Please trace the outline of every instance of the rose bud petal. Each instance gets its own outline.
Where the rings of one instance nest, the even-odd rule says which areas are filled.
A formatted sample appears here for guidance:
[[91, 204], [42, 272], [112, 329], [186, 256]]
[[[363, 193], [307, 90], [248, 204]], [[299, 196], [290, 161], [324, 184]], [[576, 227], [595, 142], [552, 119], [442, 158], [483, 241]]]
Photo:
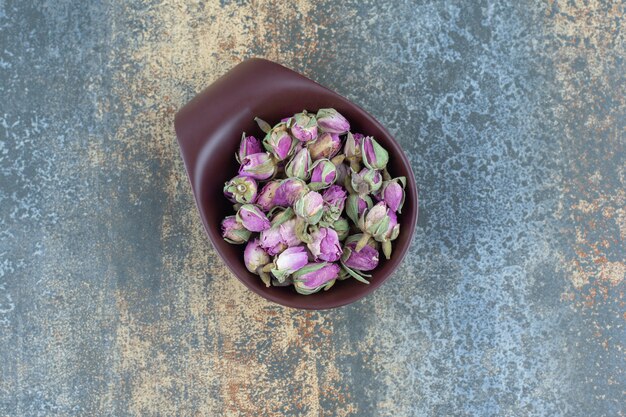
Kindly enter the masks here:
[[347, 238], [350, 230], [350, 226], [347, 219], [343, 218], [339, 218], [333, 223], [331, 227], [334, 229], [337, 234], [340, 241], [342, 241]]
[[262, 152], [249, 155], [242, 159], [239, 174], [245, 176], [251, 177], [260, 180], [265, 180], [273, 176], [276, 172], [277, 168], [274, 160], [269, 153]]
[[300, 245], [302, 242], [297, 236], [296, 231], [296, 227], [297, 221], [294, 217], [293, 219], [287, 221], [283, 223], [279, 226], [279, 230], [282, 241], [289, 247]]
[[363, 213], [367, 210], [372, 207], [373, 203], [370, 197], [366, 195], [364, 196], [360, 196], [356, 194], [350, 194], [347, 199], [346, 206], [346, 213], [353, 223], [358, 224], [360, 218]]
[[260, 232], [269, 228], [271, 225], [265, 214], [256, 206], [251, 204], [244, 204], [237, 213], [237, 220], [242, 223], [244, 227], [248, 230], [252, 232]]
[[340, 268], [337, 264], [331, 263], [321, 262], [319, 263], [310, 263], [303, 267], [293, 274], [294, 286], [298, 293], [306, 295], [314, 293], [320, 290], [329, 283], [337, 278], [339, 274]]
[[383, 182], [382, 175], [379, 171], [366, 168], [364, 168], [359, 172], [357, 173], [353, 171], [351, 173], [351, 185], [354, 191], [360, 195], [365, 195], [369, 194], [374, 193], [380, 189]]
[[252, 154], [264, 152], [263, 151], [260, 140], [253, 136], [246, 136], [244, 131], [241, 139], [239, 148], [236, 158], [239, 163], [247, 156]]
[[361, 143], [361, 151], [363, 162], [368, 169], [381, 170], [385, 168], [388, 162], [389, 158], [388, 152], [371, 136], [366, 136]]
[[259, 239], [254, 239], [249, 241], [244, 251], [244, 263], [247, 269], [252, 273], [259, 274], [260, 270], [266, 265], [270, 263], [270, 257], [266, 252], [260, 245]]
[[295, 201], [308, 192], [308, 187], [305, 182], [297, 178], [289, 178], [282, 181], [275, 194], [274, 199], [274, 205], [286, 207], [293, 205]]
[[257, 182], [252, 178], [244, 176], [237, 176], [225, 183], [223, 191], [225, 196], [232, 202], [245, 204], [248, 203], [253, 203], [257, 197]]
[[268, 254], [273, 256], [279, 254], [288, 247], [283, 241], [280, 232], [280, 226], [276, 227], [271, 227], [261, 232], [259, 237], [261, 246], [266, 250]]
[[232, 215], [224, 218], [221, 224], [222, 231], [222, 235], [224, 240], [232, 244], [242, 244], [248, 241], [250, 237], [251, 232], [246, 229], [242, 224], [237, 221], [236, 216]]
[[332, 133], [322, 133], [314, 142], [309, 142], [307, 147], [313, 160], [324, 159], [330, 159], [338, 153], [341, 147], [341, 140], [338, 134]]
[[317, 130], [317, 122], [315, 116], [308, 114], [305, 110], [301, 113], [295, 114], [292, 119], [291, 126], [291, 130], [292, 136], [302, 142], [308, 142], [316, 139], [318, 131]]
[[337, 261], [341, 257], [342, 251], [338, 236], [335, 230], [325, 227], [321, 227], [312, 233], [311, 232], [312, 241], [306, 245], [316, 261], [323, 260], [321, 261], [333, 262]]
[[323, 194], [322, 194], [325, 206], [325, 211], [324, 216], [327, 221], [336, 221], [341, 215], [344, 209], [345, 203], [347, 197], [347, 193], [341, 186], [337, 185], [333, 185], [326, 189]]
[[278, 161], [284, 160], [292, 154], [294, 142], [293, 138], [289, 134], [283, 124], [278, 125], [280, 126], [273, 128], [270, 132], [264, 139], [263, 144], [266, 150], [272, 154]]
[[313, 225], [319, 222], [324, 212], [324, 202], [321, 194], [314, 191], [309, 191], [309, 192], [297, 200], [294, 204], [294, 210], [297, 215], [308, 223]]
[[258, 195], [255, 203], [264, 211], [266, 212], [272, 209], [276, 205], [274, 201], [275, 195], [277, 191], [281, 184], [281, 180], [275, 180], [267, 183], [261, 190]]
[[387, 204], [388, 207], [394, 212], [400, 213], [405, 199], [405, 194], [404, 190], [406, 182], [405, 177], [400, 177], [387, 181], [385, 181], [382, 186], [378, 197]]
[[322, 131], [332, 133], [338, 134], [342, 134], [350, 130], [350, 125], [346, 118], [334, 109], [332, 108], [328, 108], [326, 109], [321, 109], [318, 111], [316, 116], [318, 125]]
[[308, 149], [304, 148], [297, 153], [296, 153], [286, 166], [285, 172], [288, 177], [293, 177], [298, 178], [303, 180], [307, 180], [310, 175], [311, 166], [312, 162], [309, 154]]
[[326, 188], [333, 184], [336, 178], [336, 169], [334, 164], [330, 160], [326, 159], [320, 159], [313, 164], [311, 172], [311, 178], [309, 186], [310, 189], [315, 191]]
[[274, 261], [274, 266], [271, 270], [272, 275], [280, 282], [284, 282], [288, 276], [305, 266], [308, 262], [308, 255], [305, 248], [302, 246], [296, 246], [285, 249]]
[[356, 251], [357, 244], [363, 236], [362, 234], [358, 234], [349, 237], [345, 242], [342, 258], [342, 263], [346, 266], [357, 271], [370, 271], [376, 268], [379, 262], [379, 253], [375, 246], [371, 240], [359, 251]]

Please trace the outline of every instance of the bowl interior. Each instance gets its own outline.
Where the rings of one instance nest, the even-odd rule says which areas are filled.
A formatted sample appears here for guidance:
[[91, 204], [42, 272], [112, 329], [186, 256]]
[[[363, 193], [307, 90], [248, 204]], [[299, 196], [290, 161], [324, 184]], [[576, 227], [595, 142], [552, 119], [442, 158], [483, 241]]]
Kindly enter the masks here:
[[[409, 163], [397, 143], [381, 125], [362, 109], [346, 99], [302, 76], [277, 64], [262, 60], [251, 60], [239, 65], [190, 103], [195, 109], [183, 109], [177, 116], [177, 133], [200, 213], [211, 241], [229, 267], [248, 288], [272, 301], [291, 307], [309, 309], [325, 309], [347, 304], [363, 297], [382, 284], [398, 265], [408, 249], [417, 218], [417, 193], [414, 179]], [[407, 178], [406, 199], [402, 214], [398, 215], [400, 235], [393, 243], [392, 259], [387, 260], [381, 255], [381, 263], [372, 273], [371, 283], [367, 285], [352, 279], [337, 282], [330, 290], [306, 296], [296, 293], [292, 287], [266, 287], [257, 276], [247, 271], [243, 262], [244, 245], [232, 245], [222, 240], [220, 226], [223, 217], [234, 214], [232, 206], [223, 196], [223, 184], [237, 174], [238, 165], [234, 157], [243, 131], [262, 139], [263, 134], [253, 119], [256, 115], [274, 125], [282, 118], [306, 109], [313, 112], [326, 107], [334, 107], [350, 121], [352, 131], [374, 136], [390, 153], [389, 173], [394, 177], [403, 176]], [[205, 127], [188, 128], [199, 118]]]

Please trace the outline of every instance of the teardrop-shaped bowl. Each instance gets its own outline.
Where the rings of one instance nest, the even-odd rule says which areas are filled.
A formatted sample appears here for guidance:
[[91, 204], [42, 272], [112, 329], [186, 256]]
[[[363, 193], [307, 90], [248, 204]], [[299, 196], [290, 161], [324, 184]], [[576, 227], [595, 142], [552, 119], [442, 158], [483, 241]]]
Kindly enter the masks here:
[[[397, 142], [371, 115], [345, 98], [301, 75], [278, 64], [262, 59], [250, 59], [238, 65], [203, 91], [178, 112], [175, 119], [175, 129], [188, 175], [203, 224], [214, 247], [238, 279], [251, 290], [267, 299], [285, 306], [304, 309], [326, 309], [345, 305], [360, 299], [378, 288], [396, 269], [408, 250], [414, 231], [418, 214], [418, 200], [416, 184], [409, 162]], [[349, 120], [352, 132], [358, 132], [375, 137], [390, 153], [389, 173], [394, 177], [405, 176], [407, 180], [405, 204], [398, 218], [401, 227], [399, 236], [393, 243], [393, 254], [389, 261], [382, 254], [379, 266], [372, 273], [371, 283], [367, 285], [352, 279], [337, 282], [329, 291], [322, 291], [308, 296], [297, 294], [292, 287], [266, 287], [258, 277], [247, 270], [243, 261], [244, 245], [232, 245], [223, 240], [221, 234], [221, 222], [224, 217], [234, 214], [232, 206], [223, 195], [223, 183], [237, 174], [238, 166], [234, 156], [237, 151], [242, 132], [261, 137], [261, 132], [253, 118], [257, 116], [272, 124], [287, 116], [306, 109], [313, 112], [321, 108], [335, 108]]]

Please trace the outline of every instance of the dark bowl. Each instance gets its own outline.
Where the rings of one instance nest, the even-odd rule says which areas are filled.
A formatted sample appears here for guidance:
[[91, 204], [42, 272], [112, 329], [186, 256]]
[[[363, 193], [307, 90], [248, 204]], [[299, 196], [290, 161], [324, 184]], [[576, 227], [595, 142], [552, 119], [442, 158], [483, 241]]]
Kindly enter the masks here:
[[[175, 127], [182, 155], [204, 226], [215, 248], [238, 279], [252, 291], [272, 301], [289, 307], [314, 310], [333, 308], [351, 303], [374, 291], [391, 275], [401, 262], [409, 247], [418, 216], [418, 201], [415, 180], [409, 163], [397, 142], [371, 115], [345, 98], [295, 72], [275, 63], [261, 59], [250, 59], [238, 65], [203, 91], [176, 114]], [[394, 177], [405, 176], [407, 180], [406, 199], [402, 212], [397, 218], [401, 226], [399, 237], [393, 242], [393, 254], [390, 260], [381, 259], [379, 266], [372, 273], [371, 283], [367, 285], [352, 279], [337, 282], [329, 291], [322, 291], [308, 296], [297, 294], [292, 287], [266, 287], [258, 277], [247, 270], [243, 261], [244, 245], [232, 245], [222, 240], [220, 222], [225, 216], [233, 214], [232, 205], [224, 198], [222, 189], [225, 182], [237, 174], [238, 166], [234, 157], [243, 131], [260, 137], [261, 131], [253, 120], [256, 115], [272, 124], [284, 117], [306, 109], [310, 111], [330, 107], [335, 108], [349, 120], [353, 131], [373, 136], [387, 149], [390, 155], [389, 173]]]

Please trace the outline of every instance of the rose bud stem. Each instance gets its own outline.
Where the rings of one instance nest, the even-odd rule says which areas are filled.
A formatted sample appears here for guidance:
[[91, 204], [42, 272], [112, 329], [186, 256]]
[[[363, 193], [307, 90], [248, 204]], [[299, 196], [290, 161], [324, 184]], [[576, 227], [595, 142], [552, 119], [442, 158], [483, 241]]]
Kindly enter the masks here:
[[384, 240], [386, 241], [382, 242], [382, 249], [386, 259], [390, 259], [391, 258], [392, 248], [392, 244], [390, 240]]
[[363, 235], [359, 240], [356, 245], [355, 250], [358, 252], [366, 245], [371, 237], [371, 235], [367, 233], [363, 233]]

